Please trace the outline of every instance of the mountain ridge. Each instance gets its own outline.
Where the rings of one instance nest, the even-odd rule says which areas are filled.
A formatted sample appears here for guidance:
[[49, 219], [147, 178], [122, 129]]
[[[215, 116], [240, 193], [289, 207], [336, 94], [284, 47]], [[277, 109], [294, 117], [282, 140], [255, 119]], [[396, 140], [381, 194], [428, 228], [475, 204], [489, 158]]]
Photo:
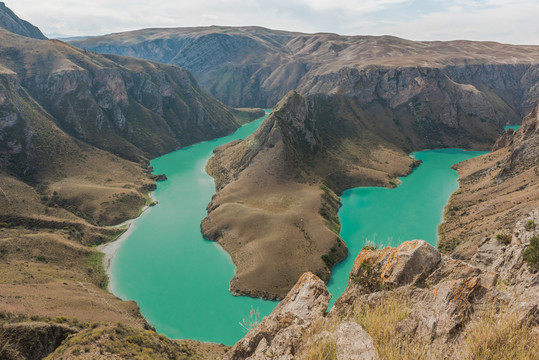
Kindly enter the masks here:
[[12, 11], [6, 6], [4, 2], [0, 2], [0, 27], [5, 29], [13, 33], [24, 36], [41, 40], [46, 40], [47, 38], [38, 28], [26, 21], [21, 19]]
[[[446, 68], [458, 66], [496, 64], [537, 64], [537, 46], [518, 46], [489, 42], [479, 42], [458, 40], [445, 42], [437, 41], [428, 42], [412, 41], [390, 36], [343, 36], [327, 33], [307, 34], [274, 30], [257, 27], [213, 27], [198, 28], [149, 29], [114, 34], [73, 42], [77, 46], [98, 52], [119, 54], [145, 58], [161, 62], [177, 64], [191, 70], [203, 87], [225, 103], [235, 106], [256, 106], [273, 107], [289, 90], [297, 90], [303, 95], [319, 92], [330, 93], [336, 90], [336, 85], [328, 87], [328, 77], [336, 78], [352, 71], [367, 72], [383, 68], [390, 69], [411, 67], [434, 68]], [[315, 84], [322, 78], [323, 84]]]

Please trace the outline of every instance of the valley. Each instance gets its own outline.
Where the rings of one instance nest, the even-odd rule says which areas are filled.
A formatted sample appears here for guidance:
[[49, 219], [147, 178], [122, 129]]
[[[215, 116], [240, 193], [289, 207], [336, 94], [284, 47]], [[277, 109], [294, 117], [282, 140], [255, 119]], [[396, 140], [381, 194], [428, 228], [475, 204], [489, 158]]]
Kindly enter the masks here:
[[[122, 358], [183, 359], [368, 359], [469, 358], [532, 359], [537, 352], [538, 300], [538, 157], [539, 46], [503, 44], [485, 41], [413, 41], [391, 36], [353, 36], [273, 30], [254, 26], [145, 29], [63, 42], [46, 38], [41, 31], [0, 3], [0, 359]], [[381, 215], [360, 204], [350, 218], [345, 214], [356, 191], [364, 201], [373, 193], [390, 194], [397, 214], [382, 210]], [[412, 211], [399, 196], [432, 161], [447, 171], [431, 186], [421, 182], [406, 198], [421, 209]], [[373, 235], [360, 229], [360, 242], [347, 237], [350, 228], [365, 223], [397, 232], [381, 236], [401, 239], [392, 244], [367, 242]], [[409, 235], [394, 222], [384, 221], [384, 216], [404, 219], [411, 228], [424, 222], [430, 233]], [[108, 274], [100, 247], [120, 238]], [[337, 283], [342, 295], [330, 301], [329, 291]], [[119, 223], [138, 217], [128, 229]], [[261, 108], [272, 108], [272, 113], [257, 121], [265, 113]], [[451, 161], [436, 157], [451, 153]]]

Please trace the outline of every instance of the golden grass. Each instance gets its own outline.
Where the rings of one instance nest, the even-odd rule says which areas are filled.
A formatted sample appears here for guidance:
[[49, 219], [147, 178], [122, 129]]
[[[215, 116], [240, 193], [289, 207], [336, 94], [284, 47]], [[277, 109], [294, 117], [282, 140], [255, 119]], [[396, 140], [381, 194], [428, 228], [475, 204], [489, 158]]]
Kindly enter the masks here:
[[303, 336], [302, 347], [298, 353], [300, 354], [299, 359], [304, 360], [330, 360], [337, 359], [336, 354], [336, 346], [335, 339], [332, 335], [336, 330], [341, 321], [337, 316], [327, 316], [316, 321], [309, 327]]
[[308, 350], [306, 355], [304, 359], [307, 360], [337, 360], [335, 339], [331, 338], [325, 338], [321, 340], [314, 342]]
[[380, 357], [385, 360], [398, 360], [439, 359], [444, 358], [470, 360], [503, 360], [507, 359], [522, 360], [539, 360], [539, 337], [528, 324], [520, 324], [518, 315], [514, 312], [498, 314], [494, 306], [477, 313], [476, 317], [472, 319], [462, 334], [455, 343], [440, 344], [435, 341], [431, 342], [426, 339], [402, 336], [397, 330], [398, 323], [410, 315], [411, 307], [407, 300], [396, 294], [390, 294], [384, 296], [381, 300], [372, 306], [364, 305], [357, 306], [355, 310], [356, 321], [363, 326], [373, 339]]
[[356, 307], [355, 311], [356, 321], [370, 334], [374, 341], [378, 352], [381, 358], [387, 360], [397, 360], [437, 358], [441, 353], [433, 354], [433, 349], [429, 349], [427, 342], [423, 339], [404, 337], [399, 334], [397, 330], [397, 324], [409, 316], [411, 312], [411, 307], [407, 300], [397, 294], [391, 294], [383, 296], [382, 299], [372, 306], [360, 304]]
[[522, 360], [535, 360], [539, 359], [539, 337], [537, 332], [534, 333], [529, 324], [521, 324], [517, 312], [512, 312], [505, 314], [496, 314], [495, 309], [490, 309], [471, 322], [468, 327], [467, 332], [461, 339], [455, 348], [455, 358], [462, 359], [485, 360], [503, 360], [507, 359]]

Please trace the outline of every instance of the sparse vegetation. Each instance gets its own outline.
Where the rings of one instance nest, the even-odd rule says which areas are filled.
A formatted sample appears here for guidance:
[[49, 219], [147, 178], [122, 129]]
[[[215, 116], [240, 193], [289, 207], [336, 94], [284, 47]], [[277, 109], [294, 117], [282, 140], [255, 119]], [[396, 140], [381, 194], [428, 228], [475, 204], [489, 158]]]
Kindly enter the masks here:
[[457, 238], [452, 238], [448, 240], [446, 240], [441, 237], [439, 242], [438, 243], [438, 248], [440, 252], [447, 254], [451, 253], [454, 250], [462, 243], [462, 240]]
[[306, 360], [337, 360], [336, 350], [336, 346], [334, 338], [325, 338], [320, 341], [313, 342], [312, 346], [308, 349], [307, 354], [305, 357]]
[[529, 324], [521, 324], [517, 313], [499, 314], [493, 307], [477, 317], [470, 323], [466, 332], [459, 343], [455, 347], [455, 357], [459, 359], [490, 360], [520, 359], [525, 360], [531, 360], [536, 359], [539, 352], [539, 339], [529, 326]]
[[239, 322], [239, 324], [242, 328], [248, 332], [250, 330], [256, 326], [260, 323], [261, 319], [260, 313], [258, 308], [255, 309], [252, 305], [251, 309], [248, 317], [243, 318], [241, 322]]
[[318, 187], [320, 187], [320, 189], [327, 193], [329, 193], [331, 191], [328, 187], [323, 184], [322, 184]]
[[525, 225], [525, 230], [528, 231], [534, 231], [536, 227], [535, 220], [533, 219], [529, 220], [528, 220]]
[[409, 360], [426, 359], [429, 352], [434, 354], [431, 359], [443, 358], [441, 351], [438, 355], [435, 348], [429, 348], [426, 339], [422, 339], [415, 337], [403, 337], [398, 331], [397, 324], [409, 316], [412, 309], [405, 299], [394, 293], [386, 294], [378, 301], [374, 304], [368, 305], [364, 304], [360, 304], [354, 309], [356, 320], [372, 337], [381, 358], [385, 360]]
[[106, 326], [100, 325], [84, 330], [69, 337], [53, 354], [49, 355], [46, 359], [61, 358], [71, 355], [78, 356], [83, 352], [92, 354], [95, 358], [110, 357], [125, 359], [202, 359], [191, 347], [183, 342], [169, 339], [150, 330], [139, 330], [120, 324]]
[[383, 282], [381, 277], [379, 273], [373, 264], [366, 262], [361, 263], [361, 264], [357, 275], [351, 275], [351, 279], [356, 283], [360, 285], [368, 292], [373, 292], [383, 290]]
[[534, 235], [530, 240], [530, 245], [522, 252], [523, 260], [535, 271], [539, 271], [539, 235]]
[[93, 283], [100, 287], [102, 289], [106, 290], [108, 285], [108, 277], [103, 266], [103, 260], [104, 254], [100, 252], [96, 251], [91, 253], [88, 257], [87, 266], [87, 271], [89, 276]]

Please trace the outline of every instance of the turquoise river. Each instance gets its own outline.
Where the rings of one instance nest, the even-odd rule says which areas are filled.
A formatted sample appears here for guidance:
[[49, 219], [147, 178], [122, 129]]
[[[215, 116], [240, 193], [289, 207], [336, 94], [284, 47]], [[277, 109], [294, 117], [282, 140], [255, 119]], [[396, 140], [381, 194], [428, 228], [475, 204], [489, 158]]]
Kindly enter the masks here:
[[[152, 196], [160, 203], [142, 214], [132, 225], [111, 262], [111, 289], [119, 297], [136, 301], [145, 317], [158, 331], [172, 338], [186, 338], [232, 345], [246, 333], [240, 323], [249, 318], [252, 309], [258, 309], [261, 317], [269, 314], [278, 302], [232, 296], [229, 292], [229, 282], [234, 274], [234, 266], [228, 254], [216, 243], [203, 239], [199, 225], [206, 214], [206, 207], [214, 193], [213, 179], [205, 173], [205, 165], [215, 147], [247, 136], [259, 126], [264, 119], [260, 119], [241, 128], [232, 135], [184, 148], [151, 161], [155, 173], [165, 173], [169, 180], [159, 183]], [[357, 188], [346, 191], [342, 196], [343, 206], [339, 212], [342, 224], [342, 236], [349, 246], [350, 254], [345, 261], [337, 265], [328, 286], [336, 299], [344, 289], [353, 260], [365, 244], [370, 241], [380, 245], [397, 245], [402, 241], [421, 238], [435, 245], [437, 238], [437, 227], [442, 219], [443, 209], [451, 193], [457, 189], [457, 172], [449, 168], [454, 164], [484, 153], [448, 149], [418, 152], [414, 156], [424, 162], [407, 177], [401, 179], [403, 183], [394, 189], [372, 188]]]

